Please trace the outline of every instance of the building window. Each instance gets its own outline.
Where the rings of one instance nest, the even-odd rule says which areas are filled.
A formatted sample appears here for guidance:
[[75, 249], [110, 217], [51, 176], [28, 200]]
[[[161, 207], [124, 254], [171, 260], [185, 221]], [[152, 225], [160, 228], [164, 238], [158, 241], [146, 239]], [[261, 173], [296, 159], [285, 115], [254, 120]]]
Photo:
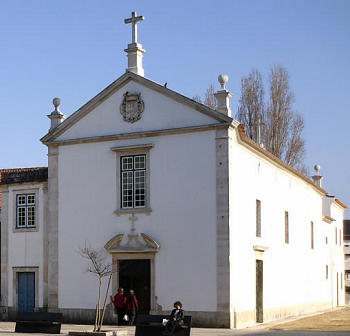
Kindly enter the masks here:
[[35, 227], [36, 213], [36, 201], [35, 194], [19, 194], [17, 195], [16, 196], [16, 227], [19, 228], [33, 228]]
[[326, 279], [328, 279], [328, 265], [326, 265]]
[[289, 215], [288, 211], [285, 211], [285, 243], [288, 244], [289, 244]]
[[314, 249], [314, 224], [311, 220], [311, 249]]
[[335, 228], [335, 244], [337, 244], [337, 228]]
[[328, 244], [328, 237], [325, 237], [325, 243]]
[[341, 272], [341, 289], [343, 289], [343, 275]]
[[256, 237], [261, 237], [261, 202], [260, 200], [256, 200]]
[[121, 156], [121, 209], [140, 208], [144, 208], [146, 204], [146, 155], [133, 155], [129, 156]]

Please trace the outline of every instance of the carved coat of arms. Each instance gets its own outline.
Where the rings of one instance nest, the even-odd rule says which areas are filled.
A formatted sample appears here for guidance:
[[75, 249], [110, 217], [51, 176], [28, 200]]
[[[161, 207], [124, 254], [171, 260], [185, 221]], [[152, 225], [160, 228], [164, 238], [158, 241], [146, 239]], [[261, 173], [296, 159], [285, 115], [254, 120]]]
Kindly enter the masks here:
[[123, 95], [124, 97], [120, 107], [120, 112], [123, 117], [123, 120], [127, 122], [133, 123], [141, 119], [141, 116], [144, 109], [144, 103], [141, 99], [141, 94], [139, 93], [131, 93], [127, 92]]

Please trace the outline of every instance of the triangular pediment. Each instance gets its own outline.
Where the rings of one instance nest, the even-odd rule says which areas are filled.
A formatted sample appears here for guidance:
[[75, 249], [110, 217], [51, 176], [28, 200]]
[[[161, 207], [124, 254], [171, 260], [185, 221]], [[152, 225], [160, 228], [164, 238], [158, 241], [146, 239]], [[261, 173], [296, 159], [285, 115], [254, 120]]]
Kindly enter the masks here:
[[[69, 140], [111, 135], [159, 130], [202, 126], [226, 123], [231, 123], [232, 119], [223, 114], [152, 81], [143, 77], [130, 72], [126, 72], [101, 92], [46, 135], [40, 140], [46, 144]], [[143, 105], [143, 111], [140, 120], [133, 122], [124, 121], [121, 111], [121, 105], [125, 95], [138, 94]]]

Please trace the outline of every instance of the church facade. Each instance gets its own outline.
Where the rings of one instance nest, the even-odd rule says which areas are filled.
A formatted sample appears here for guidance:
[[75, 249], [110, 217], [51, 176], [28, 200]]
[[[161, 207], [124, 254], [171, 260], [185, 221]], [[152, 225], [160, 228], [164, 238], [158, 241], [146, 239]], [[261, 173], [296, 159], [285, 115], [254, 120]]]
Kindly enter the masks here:
[[[293, 315], [328, 309], [344, 303], [342, 228], [345, 205], [322, 189], [319, 171], [311, 180], [285, 164], [247, 137], [241, 125], [231, 117], [229, 102], [231, 95], [226, 88], [227, 75], [219, 75], [220, 89], [216, 92], [217, 110], [211, 109], [144, 77], [142, 59], [144, 51], [137, 39], [137, 22], [143, 19], [134, 14], [128, 22], [133, 23], [133, 41], [128, 46], [128, 69], [124, 74], [68, 118], [59, 110], [60, 100], [54, 99], [55, 110], [50, 114], [51, 129], [41, 140], [48, 148], [48, 168], [37, 168], [30, 174], [11, 170], [2, 172], [1, 243], [1, 303], [3, 315], [13, 316], [18, 310], [31, 309], [63, 312], [66, 321], [93, 321], [97, 295], [96, 278], [86, 273], [87, 263], [80, 255], [79, 248], [86, 246], [105, 250], [113, 267], [111, 295], [121, 286], [127, 289], [135, 289], [142, 313], [160, 314], [170, 311], [174, 301], [181, 300], [186, 314], [193, 316], [195, 325], [238, 328]], [[31, 288], [31, 296], [27, 298], [21, 289], [24, 285]], [[106, 322], [116, 320], [109, 308]]]

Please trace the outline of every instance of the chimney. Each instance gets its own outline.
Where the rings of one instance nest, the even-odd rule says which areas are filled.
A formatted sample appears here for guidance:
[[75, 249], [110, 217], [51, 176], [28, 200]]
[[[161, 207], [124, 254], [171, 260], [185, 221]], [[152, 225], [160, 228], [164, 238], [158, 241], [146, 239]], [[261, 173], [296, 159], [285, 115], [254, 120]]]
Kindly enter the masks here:
[[59, 107], [61, 103], [61, 99], [59, 98], [54, 98], [53, 100], [53, 104], [55, 108], [53, 112], [49, 115], [46, 116], [51, 120], [51, 124], [50, 131], [62, 123], [61, 122], [67, 117], [60, 111]]
[[218, 80], [221, 86], [221, 89], [214, 94], [215, 97], [217, 101], [217, 111], [218, 111], [230, 117], [231, 117], [232, 113], [231, 112], [229, 101], [232, 96], [232, 95], [228, 90], [227, 91], [225, 86], [228, 80], [228, 75], [224, 74], [220, 74], [218, 77]]
[[321, 168], [321, 166], [320, 165], [316, 165], [314, 166], [315, 174], [316, 175], [312, 176], [312, 178], [314, 183], [320, 187], [322, 187], [322, 182], [323, 176], [321, 176], [319, 172]]
[[143, 55], [145, 51], [142, 47], [142, 44], [138, 43], [137, 25], [138, 21], [142, 21], [146, 18], [143, 16], [137, 16], [137, 12], [132, 12], [132, 17], [124, 20], [126, 24], [132, 23], [132, 43], [128, 44], [128, 48], [124, 50], [127, 54], [128, 60], [128, 68], [125, 70], [132, 72], [141, 76], [144, 76], [144, 71], [142, 63]]

